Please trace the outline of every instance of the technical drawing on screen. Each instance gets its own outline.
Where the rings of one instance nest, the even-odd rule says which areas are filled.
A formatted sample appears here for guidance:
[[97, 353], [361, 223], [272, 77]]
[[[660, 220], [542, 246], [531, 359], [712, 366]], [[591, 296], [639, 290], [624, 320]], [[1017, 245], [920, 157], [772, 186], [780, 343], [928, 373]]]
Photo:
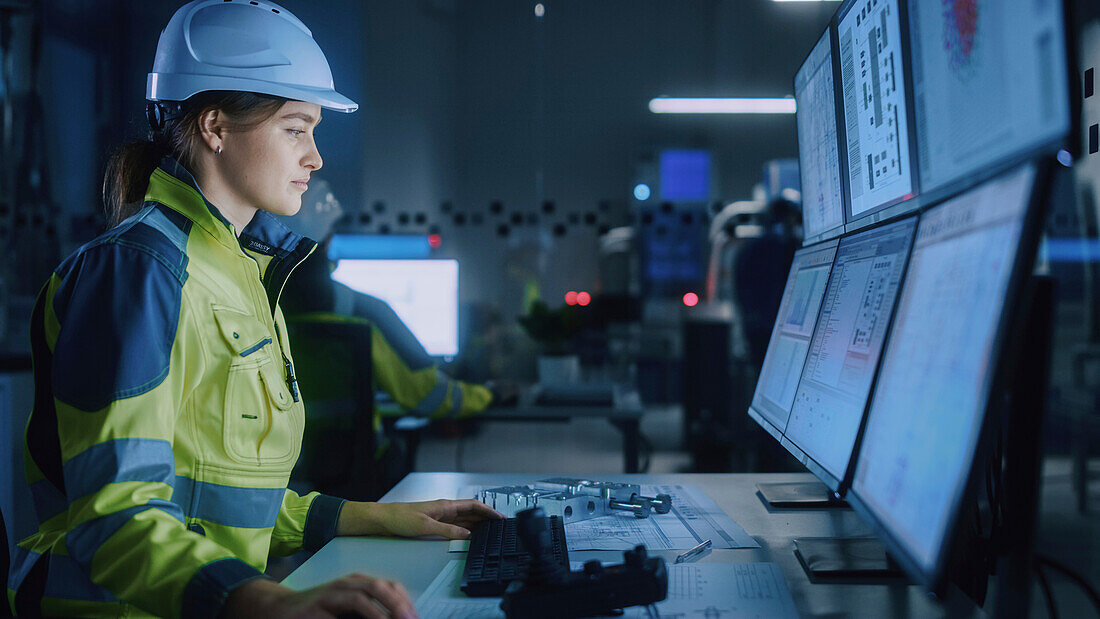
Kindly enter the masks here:
[[843, 481], [860, 426], [913, 239], [917, 218], [911, 218], [844, 238], [839, 246], [822, 307], [782, 444], [834, 491]]
[[911, 46], [915, 125], [920, 179], [923, 194], [968, 176], [990, 170], [995, 163], [1067, 134], [1070, 124], [1064, 27], [1061, 3], [1026, 0], [967, 0], [938, 6], [912, 1], [908, 7]]
[[839, 45], [848, 166], [851, 219], [858, 219], [882, 206], [910, 197], [914, 190], [911, 165], [900, 19], [897, 0], [860, 0], [850, 5], [838, 23]]
[[840, 232], [844, 222], [841, 188], [841, 172], [838, 142], [830, 32], [827, 30], [815, 46], [795, 77], [796, 116], [805, 237], [810, 239], [834, 230]]
[[913, 574], [931, 575], [943, 559], [945, 543], [964, 491], [976, 449], [992, 378], [997, 368], [996, 339], [1008, 300], [1010, 279], [1016, 262], [1036, 169], [1030, 164], [947, 201], [922, 216], [857, 455], [849, 501], [878, 525], [899, 552], [896, 556]]
[[749, 413], [778, 440], [786, 425], [826, 288], [839, 241], [835, 240], [802, 249], [796, 252], [781, 301], [779, 310]]

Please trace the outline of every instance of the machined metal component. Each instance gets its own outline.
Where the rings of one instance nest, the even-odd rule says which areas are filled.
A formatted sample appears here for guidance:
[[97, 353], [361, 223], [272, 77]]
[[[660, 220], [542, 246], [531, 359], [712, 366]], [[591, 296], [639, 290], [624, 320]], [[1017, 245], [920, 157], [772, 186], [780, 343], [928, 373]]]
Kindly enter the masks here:
[[668, 513], [671, 508], [671, 496], [659, 493], [656, 497], [642, 497], [640, 484], [596, 481], [573, 478], [552, 478], [539, 481], [532, 486], [509, 486], [486, 489], [479, 492], [477, 498], [508, 517], [514, 517], [519, 511], [541, 506], [547, 514], [560, 516], [566, 524], [610, 514], [616, 511], [629, 511], [637, 518], [647, 518], [653, 510], [660, 514]]

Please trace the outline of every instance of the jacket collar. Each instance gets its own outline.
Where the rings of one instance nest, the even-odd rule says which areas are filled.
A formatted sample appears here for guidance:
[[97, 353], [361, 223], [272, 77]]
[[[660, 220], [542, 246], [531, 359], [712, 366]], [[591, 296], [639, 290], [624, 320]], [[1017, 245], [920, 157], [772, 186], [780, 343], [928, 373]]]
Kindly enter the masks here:
[[180, 212], [224, 244], [233, 247], [243, 247], [263, 254], [280, 257], [291, 254], [311, 251], [316, 244], [291, 230], [277, 218], [266, 211], [258, 210], [237, 239], [232, 226], [214, 205], [206, 199], [192, 174], [172, 157], [165, 157], [150, 178], [149, 187], [145, 199], [162, 203]]

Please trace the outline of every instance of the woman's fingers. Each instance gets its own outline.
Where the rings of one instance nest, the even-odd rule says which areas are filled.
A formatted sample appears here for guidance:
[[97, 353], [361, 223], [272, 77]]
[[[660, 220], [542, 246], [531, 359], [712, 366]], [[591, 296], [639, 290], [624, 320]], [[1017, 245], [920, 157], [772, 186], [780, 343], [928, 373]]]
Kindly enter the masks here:
[[386, 614], [363, 589], [339, 589], [334, 591], [327, 592], [320, 600], [324, 609], [336, 615], [353, 612], [370, 619], [386, 619]]
[[[381, 613], [378, 604], [389, 611], [389, 615], [402, 618], [409, 617], [416, 617], [415, 608], [405, 588], [400, 584], [389, 580], [374, 578], [361, 574], [352, 574], [333, 583], [339, 586], [341, 593], [361, 594], [372, 602], [370, 606], [375, 613], [371, 617], [375, 616], [384, 617], [387, 613]], [[354, 610], [359, 611], [358, 604]]]

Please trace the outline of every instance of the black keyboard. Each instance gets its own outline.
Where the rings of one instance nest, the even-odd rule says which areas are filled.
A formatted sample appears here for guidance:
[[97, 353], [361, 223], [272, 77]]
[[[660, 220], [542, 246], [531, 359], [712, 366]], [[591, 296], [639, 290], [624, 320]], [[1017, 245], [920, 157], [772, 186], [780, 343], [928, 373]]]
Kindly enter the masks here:
[[[509, 583], [524, 576], [530, 559], [518, 538], [515, 518], [488, 520], [472, 531], [461, 586], [461, 590], [471, 597], [501, 597]], [[557, 516], [550, 516], [551, 545], [555, 560], [566, 570], [570, 570], [563, 519]]]

